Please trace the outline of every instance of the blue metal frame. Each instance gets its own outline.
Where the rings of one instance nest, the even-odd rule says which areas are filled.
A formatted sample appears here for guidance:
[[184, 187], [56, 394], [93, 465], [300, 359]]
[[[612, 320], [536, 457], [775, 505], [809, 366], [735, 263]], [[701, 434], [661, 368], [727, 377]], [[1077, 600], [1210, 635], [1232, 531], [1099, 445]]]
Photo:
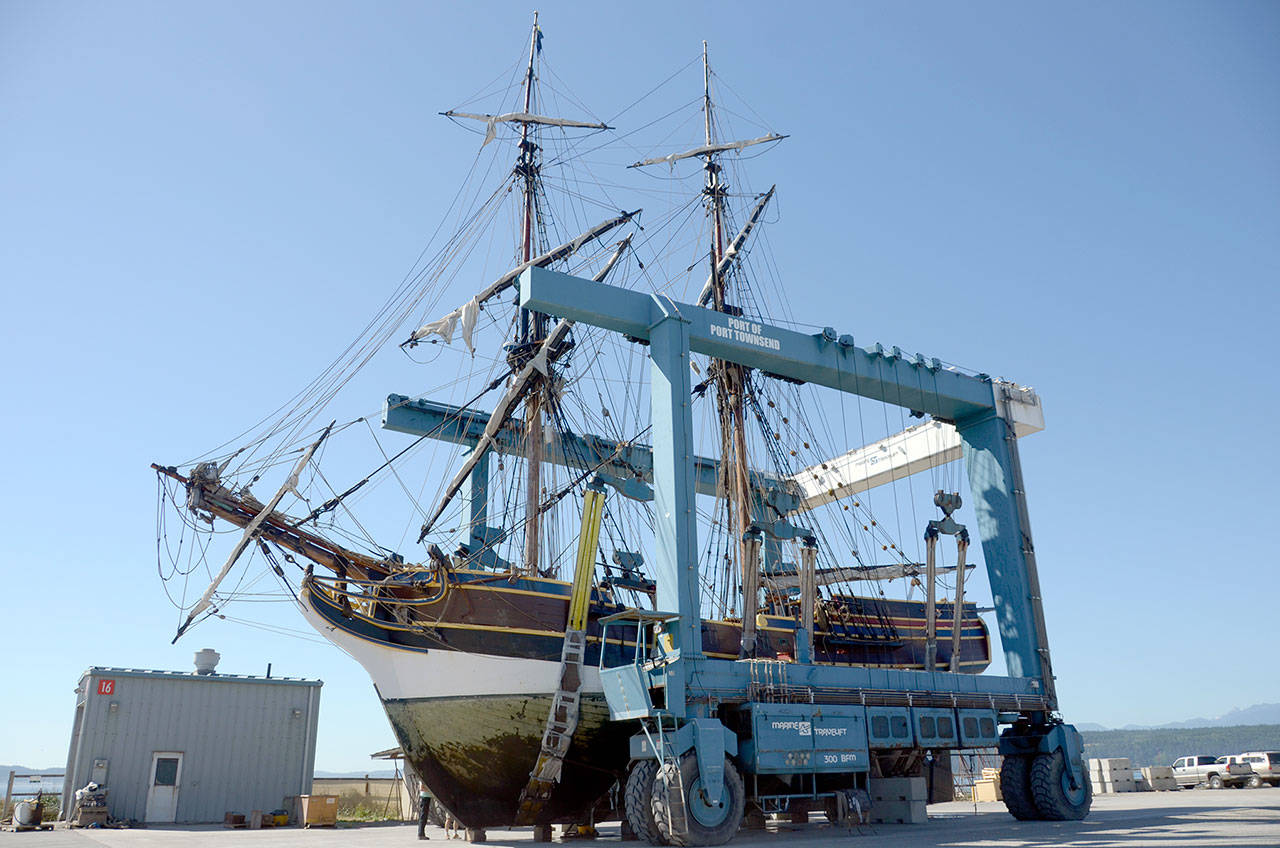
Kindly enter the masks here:
[[655, 561], [659, 608], [681, 611], [679, 644], [691, 661], [700, 653], [699, 606], [697, 593], [696, 522], [692, 504], [691, 410], [689, 406], [688, 352], [702, 353], [774, 374], [901, 406], [954, 422], [960, 434], [1003, 648], [1011, 676], [1031, 681], [1036, 691], [1052, 697], [1042, 684], [1041, 643], [1030, 602], [1024, 521], [1014, 502], [1010, 454], [1016, 450], [1011, 426], [1000, 416], [993, 383], [986, 375], [971, 376], [942, 368], [937, 360], [878, 345], [862, 349], [830, 329], [807, 335], [711, 310], [534, 267], [520, 277], [520, 306], [607, 329], [649, 343], [654, 366], [653, 411], [657, 550]]
[[[1074, 728], [1049, 720], [1048, 712], [1057, 709], [1051, 681], [1043, 679], [1049, 666], [1043, 622], [1031, 597], [1037, 589], [1027, 516], [1021, 503], [1017, 449], [1011, 424], [1003, 416], [1001, 390], [986, 374], [975, 377], [943, 368], [939, 360], [876, 345], [864, 349], [829, 328], [812, 336], [653, 295], [647, 295], [535, 267], [520, 275], [520, 308], [607, 329], [650, 346], [653, 447], [630, 445], [618, 453], [616, 443], [594, 436], [567, 436], [547, 460], [561, 464], [599, 463], [608, 482], [631, 496], [647, 497], [651, 483], [654, 504], [654, 571], [658, 608], [672, 613], [639, 613], [637, 652], [629, 666], [601, 670], [612, 717], [657, 722], [657, 737], [646, 730], [633, 738], [633, 748], [661, 758], [695, 749], [705, 788], [714, 801], [725, 752], [733, 754], [737, 740], [712, 714], [722, 701], [743, 702], [753, 685], [751, 663], [709, 659], [702, 653], [699, 566], [697, 560], [697, 493], [716, 493], [717, 462], [693, 455], [690, 355], [698, 352], [792, 380], [803, 381], [933, 415], [954, 423], [961, 438], [982, 547], [1010, 677], [813, 664], [810, 656], [784, 666], [787, 685], [817, 689], [907, 694], [908, 708], [866, 708], [866, 717], [891, 709], [910, 718], [912, 742], [940, 744], [948, 740], [918, 738], [920, 716], [935, 715], [957, 722], [956, 697], [950, 709], [911, 704], [911, 694], [964, 696], [969, 705], [989, 700], [988, 718], [1013, 700], [1019, 720], [1001, 739], [1001, 750], [1011, 753], [1062, 749], [1073, 781], [1081, 780], [1079, 737]], [[474, 445], [488, 422], [487, 415], [434, 403], [391, 396], [384, 414], [384, 427]], [[488, 488], [487, 467], [482, 462], [470, 482], [470, 521], [485, 533], [485, 506], [476, 503]], [[666, 656], [651, 662], [645, 655], [647, 626], [659, 631]], [[778, 480], [757, 476], [752, 485], [781, 499], [786, 495]], [[515, 431], [498, 436], [498, 451], [519, 453]], [[660, 710], [650, 702], [650, 689], [661, 686], [667, 700]], [[777, 536], [788, 533], [785, 521], [763, 527]], [[781, 557], [766, 545], [766, 568]], [[960, 744], [958, 722], [952, 727], [955, 744]]]

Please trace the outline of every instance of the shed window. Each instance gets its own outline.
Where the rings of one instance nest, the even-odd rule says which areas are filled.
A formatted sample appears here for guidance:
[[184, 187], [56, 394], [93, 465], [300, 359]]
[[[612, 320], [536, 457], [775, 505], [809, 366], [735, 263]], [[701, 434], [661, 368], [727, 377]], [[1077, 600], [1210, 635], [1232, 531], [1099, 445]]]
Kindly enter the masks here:
[[935, 719], [930, 716], [921, 716], [919, 722], [919, 728], [921, 736], [925, 738], [932, 738], [937, 736], [937, 731]]
[[176, 785], [176, 780], [179, 760], [176, 758], [160, 758], [156, 760], [154, 784], [158, 786], [172, 786]]
[[977, 737], [979, 734], [977, 719], [971, 716], [968, 716], [963, 718], [963, 732], [966, 737], [970, 738]]
[[989, 717], [984, 717], [980, 719], [980, 727], [982, 736], [989, 738], [996, 736], [996, 729], [994, 720]]
[[946, 739], [954, 738], [955, 732], [953, 719], [949, 716], [943, 716], [938, 718], [937, 723], [937, 732], [939, 737]]
[[883, 739], [888, 738], [890, 734], [889, 727], [889, 721], [887, 716], [880, 715], [872, 717], [872, 736]]
[[892, 719], [892, 737], [902, 739], [908, 738], [909, 734], [907, 719], [905, 716], [894, 716]]

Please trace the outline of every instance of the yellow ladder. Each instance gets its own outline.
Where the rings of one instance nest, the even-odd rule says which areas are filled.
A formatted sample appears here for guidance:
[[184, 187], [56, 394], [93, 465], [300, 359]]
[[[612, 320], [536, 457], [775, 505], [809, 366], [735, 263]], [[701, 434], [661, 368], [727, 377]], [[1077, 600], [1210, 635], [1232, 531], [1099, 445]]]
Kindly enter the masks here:
[[538, 758], [530, 774], [529, 782], [522, 791], [516, 818], [516, 824], [533, 824], [560, 780], [563, 764], [579, 720], [582, 669], [595, 559], [599, 537], [605, 496], [602, 489], [593, 484], [584, 493], [583, 515], [561, 660], [559, 684], [553, 697]]

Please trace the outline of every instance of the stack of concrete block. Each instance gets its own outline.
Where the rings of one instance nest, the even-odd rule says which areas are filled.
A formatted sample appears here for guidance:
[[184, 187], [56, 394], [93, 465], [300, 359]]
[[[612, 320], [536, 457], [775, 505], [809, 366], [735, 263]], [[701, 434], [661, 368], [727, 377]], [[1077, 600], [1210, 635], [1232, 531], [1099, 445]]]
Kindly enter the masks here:
[[926, 802], [928, 795], [928, 788], [924, 777], [912, 777], [910, 778], [874, 778], [870, 780], [869, 790], [872, 798], [870, 821], [874, 823], [923, 824], [927, 822]]
[[1167, 766], [1142, 767], [1141, 772], [1152, 791], [1170, 791], [1178, 789], [1172, 768]]
[[1088, 760], [1089, 777], [1094, 795], [1138, 791], [1132, 767], [1129, 758], [1097, 758]]

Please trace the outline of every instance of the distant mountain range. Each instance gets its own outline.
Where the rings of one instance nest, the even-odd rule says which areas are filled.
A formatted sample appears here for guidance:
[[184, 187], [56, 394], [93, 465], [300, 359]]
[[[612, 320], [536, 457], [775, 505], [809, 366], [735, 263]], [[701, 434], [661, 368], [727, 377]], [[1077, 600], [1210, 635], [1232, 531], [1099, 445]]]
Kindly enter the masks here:
[[1154, 725], [1143, 725], [1129, 724], [1119, 728], [1109, 728], [1096, 723], [1074, 723], [1078, 730], [1085, 732], [1091, 732], [1111, 730], [1134, 730], [1230, 727], [1252, 725], [1269, 725], [1280, 724], [1280, 703], [1262, 703], [1243, 708], [1234, 709], [1216, 718], [1197, 718], [1176, 722]]

